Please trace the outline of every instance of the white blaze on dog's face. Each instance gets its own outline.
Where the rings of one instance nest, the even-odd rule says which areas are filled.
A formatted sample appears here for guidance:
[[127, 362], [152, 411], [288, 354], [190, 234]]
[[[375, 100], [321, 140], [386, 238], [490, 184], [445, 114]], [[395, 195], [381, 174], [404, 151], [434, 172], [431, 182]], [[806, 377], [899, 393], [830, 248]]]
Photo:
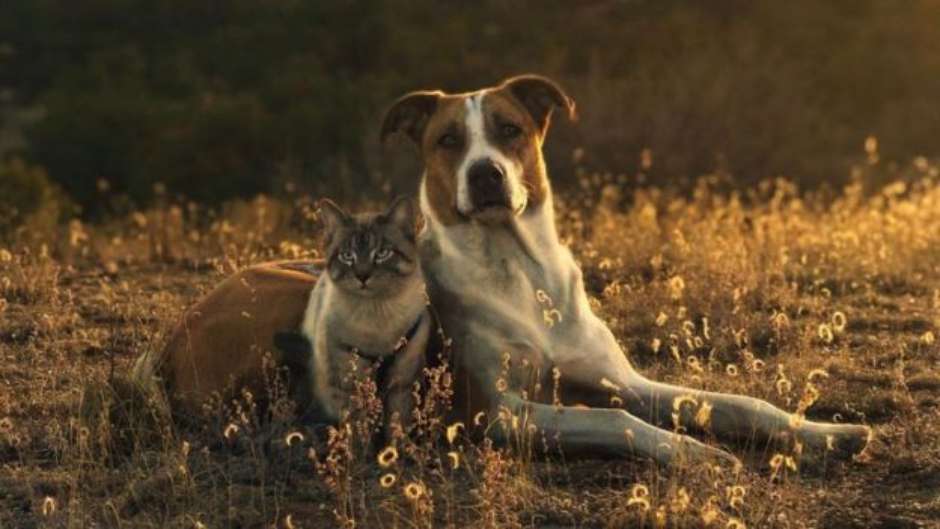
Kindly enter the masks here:
[[[538, 140], [530, 133], [529, 138], [522, 138], [524, 126], [522, 116], [511, 116], [511, 112], [498, 113], [492, 110], [493, 97], [486, 98], [486, 92], [480, 92], [464, 98], [465, 108], [462, 137], [463, 155], [456, 172], [457, 187], [456, 208], [462, 216], [486, 218], [519, 213], [525, 209], [528, 192], [522, 180], [524, 159], [512, 144], [522, 141], [531, 144]], [[488, 107], [489, 113], [484, 110], [484, 103]]]
[[417, 92], [403, 97], [387, 114], [382, 132], [383, 138], [399, 129], [407, 132], [420, 147], [425, 169], [422, 204], [432, 222], [448, 225], [470, 221], [493, 222], [503, 220], [542, 203], [549, 191], [541, 148], [553, 108], [559, 107], [573, 113], [573, 103], [552, 81], [536, 76], [522, 76], [507, 80], [498, 87], [462, 94], [445, 94], [441, 92]]

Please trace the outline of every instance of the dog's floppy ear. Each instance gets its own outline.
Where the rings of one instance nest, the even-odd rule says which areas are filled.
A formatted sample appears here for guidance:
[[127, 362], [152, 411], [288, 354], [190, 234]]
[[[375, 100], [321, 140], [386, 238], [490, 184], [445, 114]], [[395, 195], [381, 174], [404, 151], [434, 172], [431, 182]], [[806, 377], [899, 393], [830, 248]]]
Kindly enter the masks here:
[[436, 109], [440, 98], [444, 95], [442, 91], [416, 91], [403, 96], [394, 103], [385, 114], [380, 133], [380, 140], [384, 143], [391, 134], [400, 131], [405, 132], [414, 142], [420, 146], [422, 135], [430, 117]]
[[501, 87], [508, 90], [514, 97], [520, 101], [527, 110], [544, 136], [548, 128], [552, 111], [557, 107], [563, 109], [571, 120], [576, 118], [575, 103], [554, 81], [542, 76], [530, 74], [526, 74], [507, 79], [503, 82]]

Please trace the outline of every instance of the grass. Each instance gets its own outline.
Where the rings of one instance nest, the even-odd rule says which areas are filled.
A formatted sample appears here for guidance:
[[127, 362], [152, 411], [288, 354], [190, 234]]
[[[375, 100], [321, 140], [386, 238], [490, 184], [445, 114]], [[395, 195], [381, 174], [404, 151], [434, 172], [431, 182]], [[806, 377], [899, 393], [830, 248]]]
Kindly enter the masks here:
[[[261, 198], [212, 211], [194, 204], [169, 205], [90, 227], [76, 221], [57, 230], [22, 230], [0, 254], [0, 528], [57, 527], [617, 527], [921, 527], [940, 519], [940, 209], [937, 167], [920, 159], [894, 185], [869, 190], [860, 182], [836, 193], [801, 194], [785, 181], [770, 181], [750, 190], [724, 190], [720, 179], [704, 178], [690, 195], [652, 187], [625, 194], [617, 176], [585, 175], [583, 191], [560, 196], [560, 230], [583, 266], [587, 290], [637, 367], [654, 378], [695, 387], [754, 395], [814, 419], [864, 422], [875, 427], [878, 436], [861, 460], [804, 470], [798, 453], [764, 453], [760, 447], [741, 448], [752, 464], [740, 476], [691, 465], [662, 470], [642, 461], [540, 461], [483, 443], [468, 443], [459, 428], [441, 419], [451, 391], [446, 371], [430, 372], [432, 392], [421, 404], [419, 436], [396, 437], [389, 449], [369, 443], [378, 413], [370, 387], [361, 388], [359, 411], [334, 432], [301, 431], [278, 417], [264, 423], [252, 417], [252, 396], [220, 404], [219, 419], [205, 424], [175, 424], [156, 400], [127, 381], [130, 364], [139, 354], [158, 349], [183, 309], [233, 270], [261, 261], [314, 255], [314, 232], [308, 199], [289, 204]], [[869, 181], [875, 162], [861, 169], [856, 182]]]

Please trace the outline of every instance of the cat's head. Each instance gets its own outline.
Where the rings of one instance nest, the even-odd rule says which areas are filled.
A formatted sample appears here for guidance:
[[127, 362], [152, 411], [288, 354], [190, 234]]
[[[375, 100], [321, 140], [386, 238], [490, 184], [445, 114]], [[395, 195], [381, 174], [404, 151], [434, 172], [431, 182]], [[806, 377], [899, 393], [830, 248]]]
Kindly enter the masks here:
[[324, 252], [326, 256], [329, 277], [336, 286], [344, 290], [364, 297], [385, 296], [394, 294], [409, 285], [420, 272], [416, 244], [416, 209], [411, 199], [403, 197], [394, 201], [386, 211], [377, 213], [350, 214], [328, 199], [322, 200], [320, 204], [321, 217], [325, 226]]

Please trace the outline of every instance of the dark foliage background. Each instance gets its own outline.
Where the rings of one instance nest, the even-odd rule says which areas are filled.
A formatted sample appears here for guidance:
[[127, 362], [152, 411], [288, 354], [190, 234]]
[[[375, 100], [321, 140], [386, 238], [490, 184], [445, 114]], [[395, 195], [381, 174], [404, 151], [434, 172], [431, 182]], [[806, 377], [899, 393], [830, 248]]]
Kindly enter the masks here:
[[[678, 1], [552, 0], [460, 2], [185, 0], [5, 0], [0, 7], [0, 151], [8, 162], [15, 155], [27, 163], [0, 167], [0, 191], [14, 207], [29, 208], [28, 198], [50, 182], [92, 217], [147, 204], [156, 190], [207, 202], [294, 189], [333, 195], [343, 200], [414, 189], [417, 165], [403, 141], [382, 150], [375, 134], [382, 109], [404, 91], [420, 88], [472, 89], [520, 72], [538, 72], [558, 78], [579, 103], [580, 121], [557, 127], [547, 152], [555, 180], [563, 187], [574, 181], [576, 163], [591, 170], [636, 175], [643, 149], [649, 149], [653, 163], [645, 177], [662, 183], [718, 171], [741, 183], [784, 174], [805, 186], [844, 181], [867, 136], [878, 136], [881, 157], [906, 163], [912, 156], [937, 154], [940, 120], [940, 2], [933, 0]], [[101, 200], [101, 188], [125, 197], [123, 201]]]

